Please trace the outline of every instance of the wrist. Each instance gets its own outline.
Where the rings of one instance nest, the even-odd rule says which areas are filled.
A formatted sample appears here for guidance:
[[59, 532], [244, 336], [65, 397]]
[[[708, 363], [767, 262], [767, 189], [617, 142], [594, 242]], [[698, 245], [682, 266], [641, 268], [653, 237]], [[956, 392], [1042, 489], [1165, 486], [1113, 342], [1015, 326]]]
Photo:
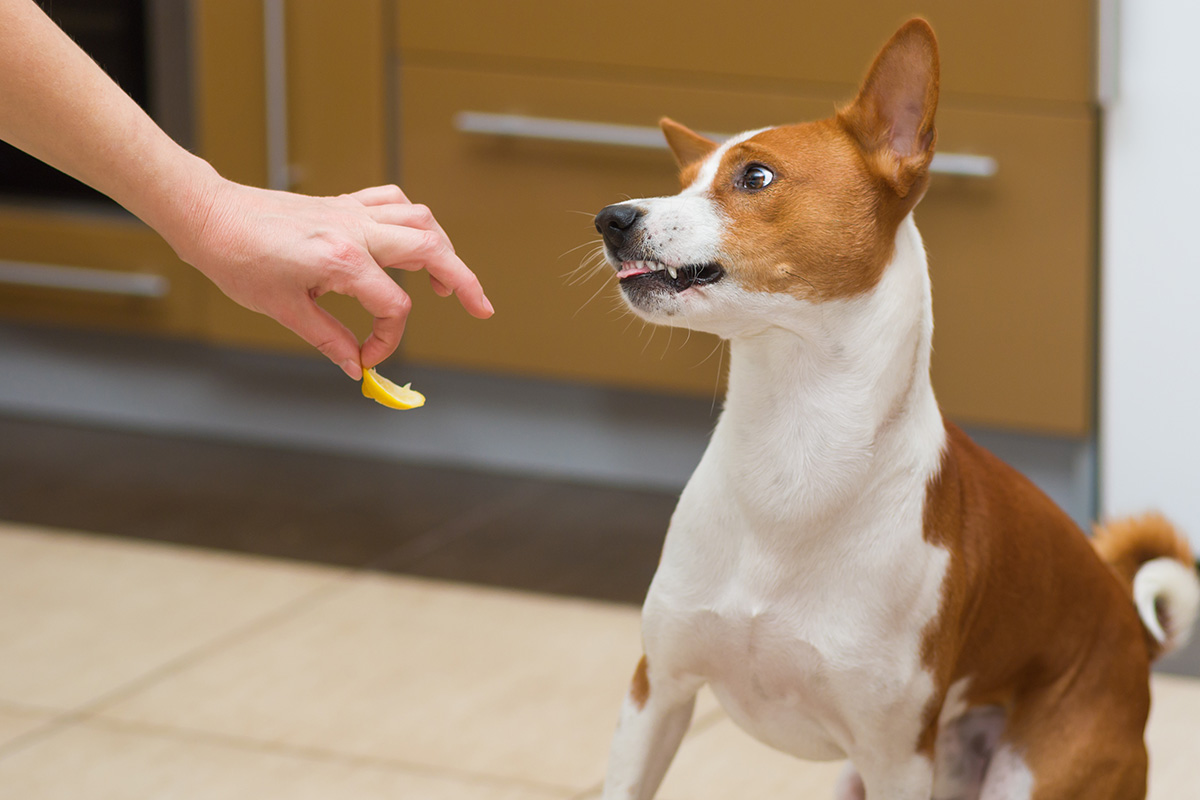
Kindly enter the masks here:
[[152, 193], [144, 213], [131, 209], [172, 247], [180, 258], [190, 264], [196, 265], [196, 247], [204, 237], [204, 232], [210, 225], [218, 204], [218, 197], [229, 182], [220, 176], [213, 167], [201, 158], [181, 150], [179, 161], [165, 176], [158, 190]]

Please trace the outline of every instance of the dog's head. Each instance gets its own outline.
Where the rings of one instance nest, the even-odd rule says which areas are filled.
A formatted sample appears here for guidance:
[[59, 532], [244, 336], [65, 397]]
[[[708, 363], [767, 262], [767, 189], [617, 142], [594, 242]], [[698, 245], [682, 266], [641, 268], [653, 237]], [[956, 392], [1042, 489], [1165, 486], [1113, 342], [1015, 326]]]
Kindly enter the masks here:
[[911, 20], [896, 33], [877, 56], [855, 100], [829, 120], [748, 132], [718, 144], [666, 118], [661, 127], [680, 167], [683, 190], [675, 196], [633, 200], [606, 207], [595, 218], [609, 261], [617, 271], [623, 296], [634, 311], [650, 321], [685, 326], [734, 337], [770, 311], [763, 303], [822, 303], [866, 293], [878, 283], [892, 256], [898, 227], [925, 192], [936, 137], [934, 119], [938, 95], [938, 53], [933, 31], [923, 20]]

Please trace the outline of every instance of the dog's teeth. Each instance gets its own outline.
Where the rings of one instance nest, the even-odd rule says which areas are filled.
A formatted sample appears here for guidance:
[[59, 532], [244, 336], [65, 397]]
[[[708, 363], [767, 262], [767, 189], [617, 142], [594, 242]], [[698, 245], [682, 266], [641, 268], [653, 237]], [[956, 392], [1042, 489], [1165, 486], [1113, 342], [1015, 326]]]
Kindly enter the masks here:
[[673, 280], [677, 278], [677, 268], [672, 266], [667, 266], [666, 269]]

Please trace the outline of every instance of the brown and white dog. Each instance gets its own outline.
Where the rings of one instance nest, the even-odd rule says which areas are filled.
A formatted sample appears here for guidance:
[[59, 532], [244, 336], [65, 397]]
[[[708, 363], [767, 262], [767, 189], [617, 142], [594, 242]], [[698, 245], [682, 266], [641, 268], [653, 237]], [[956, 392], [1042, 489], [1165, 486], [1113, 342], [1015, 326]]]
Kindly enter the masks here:
[[644, 649], [614, 737], [604, 799], [652, 798], [689, 723], [695, 695], [707, 683], [737, 724], [768, 745], [809, 760], [850, 759], [837, 793], [840, 799], [1132, 800], [1145, 797], [1149, 664], [1184, 639], [1195, 617], [1200, 590], [1186, 542], [1159, 516], [1127, 521], [1102, 530], [1093, 544], [1040, 490], [942, 419], [929, 379], [932, 321], [927, 259], [911, 213], [928, 186], [939, 75], [936, 40], [927, 23], [913, 19], [880, 51], [855, 101], [828, 120], [745, 133], [719, 145], [667, 119], [661, 126], [682, 170], [683, 190], [676, 196], [633, 200], [605, 208], [595, 219], [628, 305], [648, 321], [710, 331], [731, 341], [727, 402], [705, 454], [680, 499], [644, 609]]

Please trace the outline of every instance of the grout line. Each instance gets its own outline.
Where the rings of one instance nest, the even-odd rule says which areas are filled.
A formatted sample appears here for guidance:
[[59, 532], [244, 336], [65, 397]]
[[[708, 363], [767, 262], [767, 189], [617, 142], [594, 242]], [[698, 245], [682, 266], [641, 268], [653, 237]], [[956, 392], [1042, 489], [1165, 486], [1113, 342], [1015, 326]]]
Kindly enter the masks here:
[[463, 771], [400, 759], [360, 755], [317, 747], [264, 741], [246, 737], [160, 724], [98, 717], [88, 720], [89, 725], [109, 730], [170, 739], [181, 742], [203, 744], [247, 751], [368, 768], [403, 771], [424, 776], [474, 782], [493, 786], [518, 787], [559, 794], [574, 791], [573, 787], [485, 773]]
[[0, 746], [0, 761], [42, 741], [62, 729], [96, 717], [103, 709], [146, 689], [158, 682], [255, 635], [259, 634], [340, 592], [348, 591], [353, 584], [337, 577], [348, 578], [354, 575], [353, 570], [336, 570], [328, 582], [306, 594], [301, 595], [260, 617], [174, 657], [91, 701], [59, 715], [46, 723]]
[[[46, 710], [53, 718], [0, 746], [0, 761], [37, 743], [65, 728], [97, 717], [103, 710], [199, 662], [289, 619], [340, 592], [349, 590], [354, 584], [345, 580], [376, 571], [385, 564], [392, 567], [392, 561], [401, 557], [408, 560], [400, 566], [411, 566], [441, 546], [470, 533], [549, 491], [543, 484], [531, 483], [501, 499], [474, 508], [462, 515], [435, 527], [395, 549], [388, 554], [358, 567], [338, 568], [324, 566], [332, 572], [328, 583], [290, 601], [239, 628], [221, 635], [159, 665], [89, 702], [70, 710]], [[272, 558], [255, 554], [255, 558]]]
[[332, 573], [326, 584], [286, 602], [260, 617], [174, 657], [89, 702], [70, 710], [46, 710], [53, 718], [0, 746], [0, 761], [26, 749], [70, 726], [96, 718], [103, 710], [246, 639], [259, 634], [305, 611], [339, 593], [350, 590], [354, 585], [351, 579], [378, 571], [387, 565], [393, 569], [411, 567], [440, 548], [548, 493], [549, 489], [544, 483], [531, 482], [502, 498], [475, 508], [401, 545], [386, 555], [358, 567], [343, 568], [323, 567]]

